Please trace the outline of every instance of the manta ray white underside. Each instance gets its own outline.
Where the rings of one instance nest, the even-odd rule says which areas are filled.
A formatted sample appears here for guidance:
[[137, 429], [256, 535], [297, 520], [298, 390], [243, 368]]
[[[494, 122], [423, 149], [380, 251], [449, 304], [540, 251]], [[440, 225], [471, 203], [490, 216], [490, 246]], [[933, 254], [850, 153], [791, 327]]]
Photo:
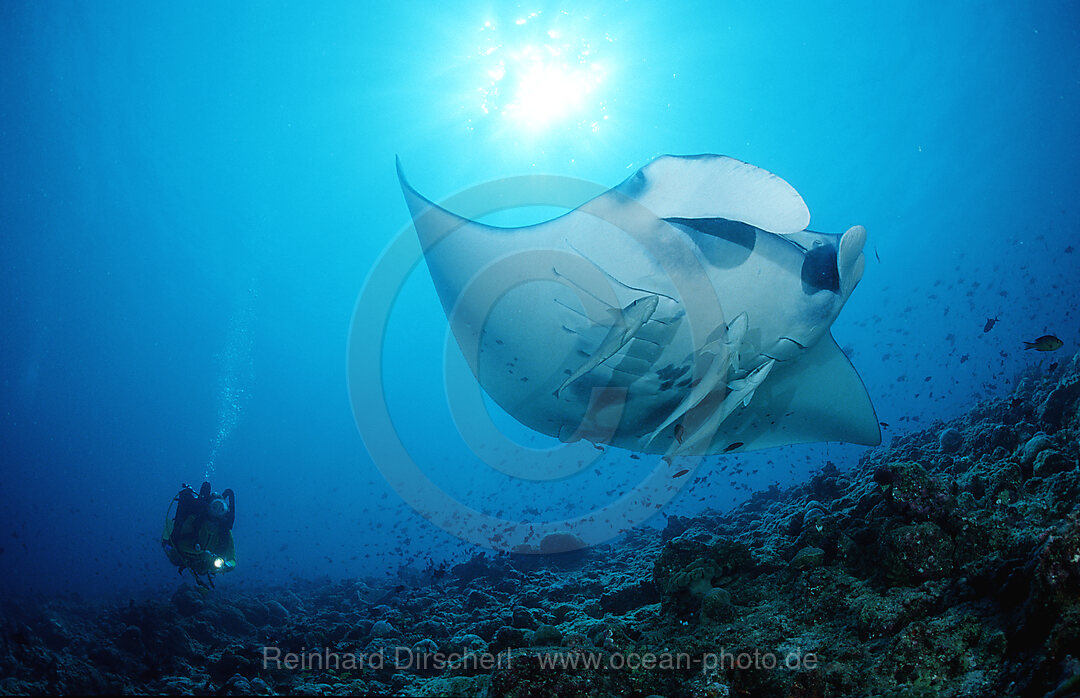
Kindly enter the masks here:
[[881, 442], [877, 418], [861, 380], [830, 334], [830, 327], [863, 274], [865, 229], [856, 225], [842, 235], [807, 232], [810, 215], [800, 195], [783, 180], [759, 168], [721, 155], [660, 156], [616, 187], [552, 221], [515, 229], [493, 227], [460, 217], [425, 198], [407, 183], [399, 165], [399, 177], [430, 271], [455, 336], [479, 384], [506, 412], [528, 427], [568, 442], [580, 439], [668, 457], [707, 454], [817, 441], [842, 441], [871, 445]]

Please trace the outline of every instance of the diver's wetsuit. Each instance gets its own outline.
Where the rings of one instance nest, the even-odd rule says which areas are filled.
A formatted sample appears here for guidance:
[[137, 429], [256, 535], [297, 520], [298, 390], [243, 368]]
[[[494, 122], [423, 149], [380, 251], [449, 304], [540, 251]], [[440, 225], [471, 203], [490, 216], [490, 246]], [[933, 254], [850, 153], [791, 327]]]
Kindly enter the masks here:
[[[191, 487], [184, 487], [178, 495], [177, 509], [174, 518], [175, 525], [173, 531], [174, 545], [176, 534], [181, 530], [183, 522], [191, 516], [199, 517], [194, 528], [199, 528], [205, 520], [209, 519], [208, 508], [209, 502], [212, 498], [210, 482], [203, 482], [199, 494], [195, 495]], [[222, 531], [231, 531], [235, 520], [235, 496], [232, 489], [228, 488], [220, 495], [228, 502], [228, 510], [226, 516], [220, 520]]]
[[228, 503], [228, 510], [222, 518], [211, 517], [208, 506], [214, 497], [209, 482], [203, 482], [198, 495], [186, 485], [177, 496], [177, 507], [169, 540], [180, 556], [181, 571], [186, 567], [192, 570], [201, 585], [198, 574], [211, 574], [213, 570], [204, 568], [197, 560], [201, 550], [205, 550], [208, 545], [214, 547], [214, 552], [230, 560], [235, 555], [232, 542], [231, 532], [235, 519], [235, 496], [233, 490], [227, 488], [220, 496]]
[[177, 534], [183, 522], [191, 516], [197, 516], [201, 517], [205, 515], [211, 494], [211, 487], [209, 482], [203, 482], [198, 495], [187, 485], [179, 492], [176, 512], [174, 516], [175, 525], [173, 531], [173, 537]]
[[233, 491], [230, 487], [223, 491], [221, 495], [228, 503], [228, 510], [222, 522], [223, 531], [231, 531], [235, 520], [235, 496]]

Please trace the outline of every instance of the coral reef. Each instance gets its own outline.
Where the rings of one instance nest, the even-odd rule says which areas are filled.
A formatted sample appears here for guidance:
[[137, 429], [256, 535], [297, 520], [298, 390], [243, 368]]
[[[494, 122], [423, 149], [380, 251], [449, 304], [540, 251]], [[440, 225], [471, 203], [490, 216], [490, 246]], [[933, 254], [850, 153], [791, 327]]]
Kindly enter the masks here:
[[664, 530], [640, 529], [609, 545], [586, 551], [566, 536], [546, 540], [537, 551], [474, 558], [444, 573], [390, 587], [369, 581], [305, 582], [251, 593], [181, 587], [170, 599], [100, 607], [74, 600], [4, 601], [0, 650], [0, 691], [7, 693], [99, 693], [483, 696], [893, 696], [1076, 695], [1080, 688], [1080, 566], [1079, 357], [1049, 373], [1026, 372], [1010, 396], [978, 404], [964, 417], [894, 439], [890, 446], [866, 451], [857, 467], [844, 473], [829, 464], [800, 487], [762, 491], [729, 513], [669, 519]]

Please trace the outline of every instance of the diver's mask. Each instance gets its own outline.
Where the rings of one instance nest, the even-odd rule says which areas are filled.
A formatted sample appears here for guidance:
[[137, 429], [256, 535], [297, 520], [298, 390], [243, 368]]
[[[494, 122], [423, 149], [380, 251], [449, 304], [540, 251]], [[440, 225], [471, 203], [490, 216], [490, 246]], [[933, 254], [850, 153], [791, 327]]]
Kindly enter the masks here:
[[217, 519], [224, 518], [228, 512], [229, 508], [228, 503], [222, 496], [214, 496], [207, 505], [207, 511], [210, 516]]

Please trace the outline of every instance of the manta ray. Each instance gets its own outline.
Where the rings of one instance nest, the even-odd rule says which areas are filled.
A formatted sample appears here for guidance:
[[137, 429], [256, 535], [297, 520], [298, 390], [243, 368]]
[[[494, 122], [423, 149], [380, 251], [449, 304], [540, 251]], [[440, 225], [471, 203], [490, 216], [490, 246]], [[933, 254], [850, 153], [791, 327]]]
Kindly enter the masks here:
[[829, 330], [864, 273], [865, 228], [855, 225], [842, 234], [810, 232], [810, 213], [799, 193], [780, 177], [728, 156], [659, 156], [617, 186], [552, 220], [520, 228], [499, 228], [456, 215], [421, 195], [408, 182], [398, 161], [398, 175], [429, 270], [456, 340], [481, 387], [502, 409], [525, 426], [566, 442], [581, 440], [672, 458], [751, 450], [803, 442], [840, 441], [869, 445], [880, 444], [879, 423], [862, 381]]

